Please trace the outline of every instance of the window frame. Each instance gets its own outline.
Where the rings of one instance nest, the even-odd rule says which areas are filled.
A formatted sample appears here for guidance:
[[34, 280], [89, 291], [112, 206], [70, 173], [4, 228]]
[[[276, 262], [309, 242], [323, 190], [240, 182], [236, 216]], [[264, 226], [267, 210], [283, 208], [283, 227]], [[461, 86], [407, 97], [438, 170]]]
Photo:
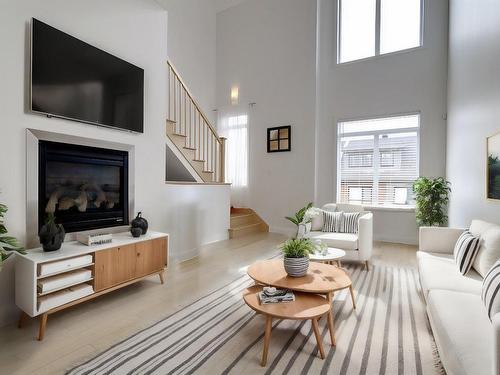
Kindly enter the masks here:
[[[374, 139], [384, 134], [405, 133], [416, 133], [416, 151], [417, 155], [416, 162], [416, 167], [417, 175], [421, 177], [420, 162], [421, 155], [420, 150], [421, 112], [419, 111], [412, 111], [414, 112], [409, 112], [386, 115], [368, 116], [353, 118], [349, 118], [339, 119], [336, 123], [336, 169], [334, 173], [336, 181], [336, 203], [350, 203], [348, 202], [341, 202], [341, 177], [340, 175], [342, 166], [340, 140], [341, 142], [341, 124], [348, 122], [368, 120], [387, 119], [397, 117], [414, 116], [418, 116], [418, 126], [410, 128], [399, 128], [384, 130], [379, 130], [350, 133], [343, 133], [342, 136], [354, 136], [373, 135]], [[373, 209], [401, 211], [414, 210], [415, 205], [407, 205], [399, 204], [387, 205], [372, 203], [368, 204], [360, 203], [365, 207]], [[378, 151], [377, 153], [380, 158], [380, 154]], [[374, 158], [375, 156], [375, 149], [374, 151]]]
[[337, 0], [337, 25], [336, 29], [337, 35], [336, 39], [337, 43], [337, 65], [341, 65], [364, 61], [389, 56], [396, 54], [406, 53], [420, 49], [424, 47], [425, 12], [425, 0], [420, 0], [420, 40], [418, 46], [408, 48], [381, 54], [380, 51], [381, 23], [381, 0], [376, 0], [375, 31], [375, 55], [358, 59], [341, 62], [341, 28], [342, 18], [341, 16], [342, 0]]

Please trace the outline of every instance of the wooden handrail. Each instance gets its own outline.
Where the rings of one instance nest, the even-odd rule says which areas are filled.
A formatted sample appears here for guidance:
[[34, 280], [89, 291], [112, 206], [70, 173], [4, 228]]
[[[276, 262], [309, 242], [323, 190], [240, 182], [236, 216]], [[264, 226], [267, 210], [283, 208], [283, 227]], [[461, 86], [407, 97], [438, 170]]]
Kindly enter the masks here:
[[200, 106], [194, 98], [181, 77], [178, 73], [176, 69], [173, 65], [170, 60], [167, 60], [167, 63], [178, 80], [187, 94], [194, 105], [210, 129], [212, 133], [216, 138], [220, 145], [221, 141], [216, 130], [206, 116], [203, 111], [202, 111]]
[[[193, 167], [205, 182], [210, 182], [225, 183], [225, 138], [219, 136], [215, 128], [208, 119], [173, 65], [171, 61], [167, 60], [168, 76], [168, 115], [170, 130], [172, 136], [181, 136], [181, 141], [180, 148]], [[203, 162], [201, 170], [199, 162]]]

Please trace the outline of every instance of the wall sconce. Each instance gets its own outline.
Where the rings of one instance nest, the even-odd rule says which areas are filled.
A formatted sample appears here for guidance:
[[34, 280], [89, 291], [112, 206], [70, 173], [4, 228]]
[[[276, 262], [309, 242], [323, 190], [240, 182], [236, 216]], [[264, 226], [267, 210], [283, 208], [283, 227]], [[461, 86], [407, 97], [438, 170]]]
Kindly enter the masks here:
[[239, 96], [239, 89], [237, 86], [233, 86], [231, 89], [231, 103], [232, 105], [236, 105], [238, 104]]

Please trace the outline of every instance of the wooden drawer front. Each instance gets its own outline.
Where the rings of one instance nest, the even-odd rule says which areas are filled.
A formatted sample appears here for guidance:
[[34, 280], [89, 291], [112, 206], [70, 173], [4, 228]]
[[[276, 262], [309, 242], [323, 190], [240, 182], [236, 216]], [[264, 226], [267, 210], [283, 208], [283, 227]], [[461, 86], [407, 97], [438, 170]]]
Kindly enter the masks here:
[[161, 270], [165, 267], [167, 254], [166, 243], [166, 238], [161, 238], [136, 244], [136, 253], [137, 261], [136, 276], [139, 277]]
[[99, 291], [119, 284], [132, 279], [136, 277], [136, 244], [118, 247], [107, 250], [99, 251], [95, 253], [95, 290]]

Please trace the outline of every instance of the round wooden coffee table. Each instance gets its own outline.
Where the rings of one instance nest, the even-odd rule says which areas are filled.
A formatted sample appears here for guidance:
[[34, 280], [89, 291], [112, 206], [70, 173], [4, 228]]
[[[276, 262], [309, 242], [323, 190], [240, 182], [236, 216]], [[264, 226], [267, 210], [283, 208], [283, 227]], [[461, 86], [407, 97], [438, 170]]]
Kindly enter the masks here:
[[338, 267], [341, 267], [341, 263], [340, 259], [344, 257], [347, 254], [344, 250], [336, 248], [328, 247], [325, 255], [316, 253], [310, 254], [309, 257], [311, 261], [321, 262], [325, 263], [330, 264], [336, 263]]
[[262, 290], [262, 286], [254, 286], [245, 290], [243, 294], [244, 301], [250, 308], [259, 313], [265, 315], [266, 319], [265, 327], [264, 346], [262, 355], [261, 366], [266, 365], [272, 326], [272, 318], [298, 320], [311, 320], [312, 326], [316, 339], [319, 353], [321, 358], [324, 359], [324, 351], [318, 325], [318, 319], [330, 311], [330, 307], [326, 299], [316, 294], [299, 292], [295, 292], [295, 302], [261, 304], [259, 299], [258, 294]]
[[[325, 295], [331, 307], [332, 306], [333, 296], [335, 292], [343, 289], [349, 288], [354, 309], [356, 308], [354, 294], [350, 277], [343, 269], [322, 263], [310, 262], [308, 271], [305, 276], [296, 278], [288, 276], [284, 268], [282, 259], [259, 261], [249, 266], [247, 273], [256, 283], [301, 292]], [[330, 307], [327, 321], [330, 333], [331, 345], [335, 345], [334, 326], [332, 309]]]

